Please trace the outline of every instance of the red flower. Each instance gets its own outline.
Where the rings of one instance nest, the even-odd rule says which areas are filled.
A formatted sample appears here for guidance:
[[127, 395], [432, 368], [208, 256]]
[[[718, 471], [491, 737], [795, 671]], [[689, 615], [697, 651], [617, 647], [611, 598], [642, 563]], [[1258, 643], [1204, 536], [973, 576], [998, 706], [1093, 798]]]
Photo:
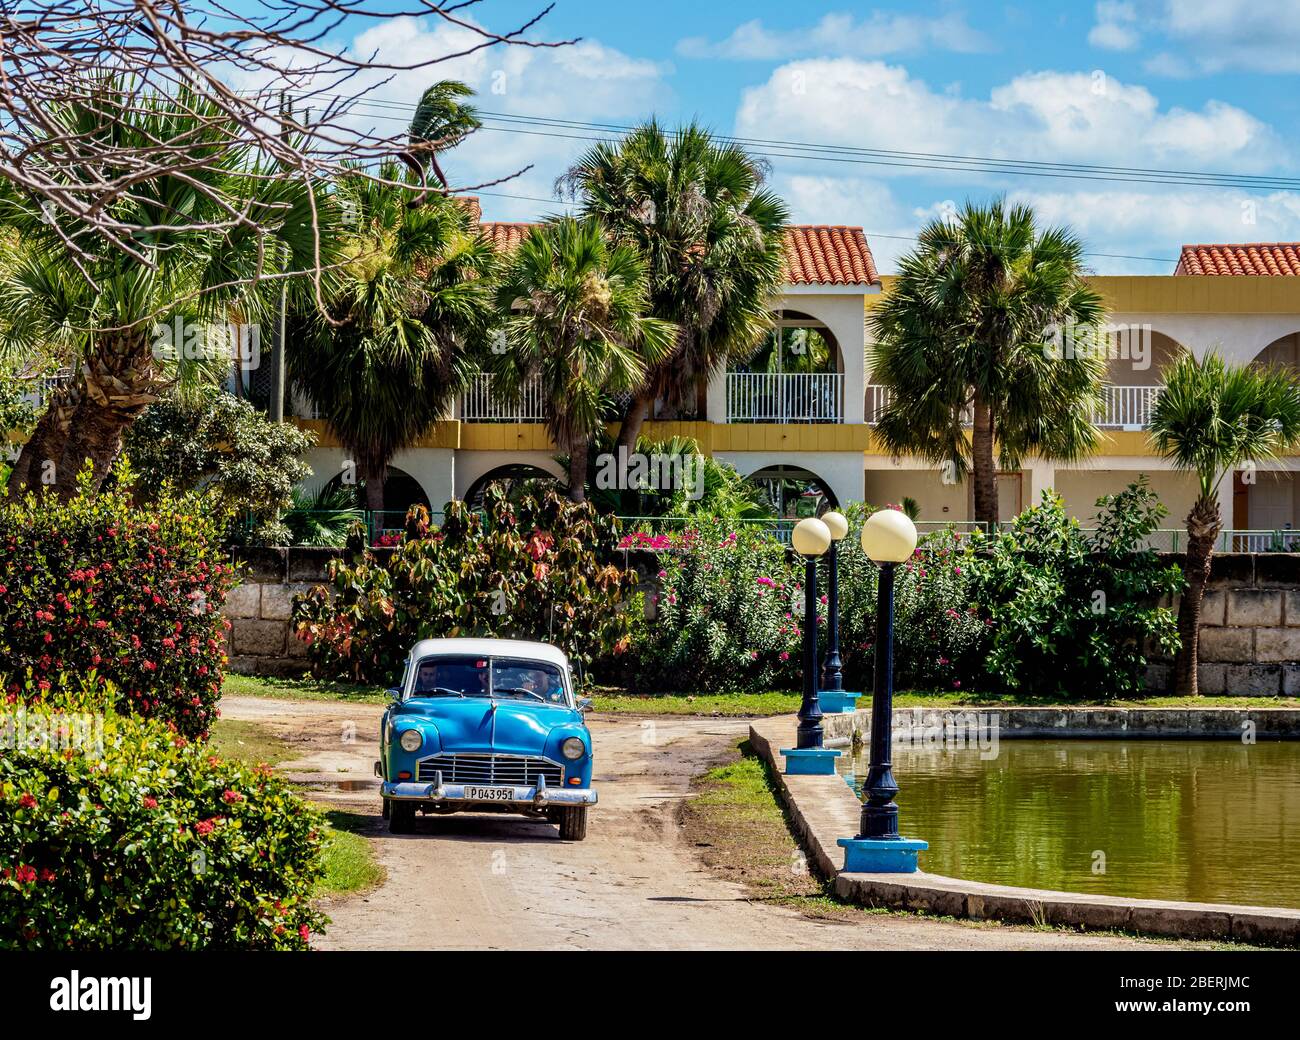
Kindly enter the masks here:
[[20, 808], [27, 809], [35, 808], [38, 803], [34, 796], [29, 793], [23, 793], [19, 799], [19, 803]]
[[308, 941], [310, 934], [310, 930], [308, 924], [301, 924], [298, 930], [300, 936], [303, 941]]
[[237, 804], [244, 801], [244, 796], [236, 791], [227, 789], [223, 793], [222, 798], [225, 803], [230, 804]]
[[214, 824], [209, 820], [205, 820], [197, 823], [194, 828], [196, 833], [202, 836], [206, 836], [207, 834], [211, 833], [214, 828]]
[[14, 873], [15, 880], [21, 885], [35, 882], [38, 876], [34, 867], [24, 864], [19, 864]]
[[142, 800], [143, 807], [151, 810], [157, 808], [158, 804], [157, 800], [151, 796], [145, 796]]

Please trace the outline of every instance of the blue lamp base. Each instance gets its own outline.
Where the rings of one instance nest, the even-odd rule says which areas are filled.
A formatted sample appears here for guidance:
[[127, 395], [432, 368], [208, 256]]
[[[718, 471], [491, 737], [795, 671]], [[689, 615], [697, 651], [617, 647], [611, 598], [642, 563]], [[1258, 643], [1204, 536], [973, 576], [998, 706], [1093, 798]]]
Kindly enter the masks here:
[[840, 750], [819, 748], [781, 750], [780, 754], [786, 758], [785, 771], [785, 775], [835, 775], [835, 760], [843, 754]]
[[821, 690], [818, 694], [819, 705], [823, 713], [830, 714], [852, 713], [856, 708], [856, 701], [862, 694], [858, 692]]
[[917, 852], [928, 849], [928, 841], [902, 838], [887, 840], [875, 839], [841, 838], [836, 843], [845, 848], [845, 872], [856, 873], [912, 873], [917, 871]]

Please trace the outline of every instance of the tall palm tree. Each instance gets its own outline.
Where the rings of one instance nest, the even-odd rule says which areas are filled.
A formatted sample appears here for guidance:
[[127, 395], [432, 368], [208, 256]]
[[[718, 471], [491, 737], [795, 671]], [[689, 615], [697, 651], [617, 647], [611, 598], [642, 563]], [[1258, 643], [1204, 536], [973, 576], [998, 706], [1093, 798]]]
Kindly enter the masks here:
[[453, 80], [445, 80], [434, 84], [425, 91], [416, 107], [408, 132], [408, 148], [400, 154], [402, 159], [415, 176], [423, 179], [431, 166], [443, 188], [449, 188], [449, 182], [437, 159], [437, 154], [453, 147], [482, 126], [474, 107], [460, 100], [473, 95], [472, 89], [465, 83]]
[[584, 502], [589, 446], [603, 425], [610, 395], [632, 390], [644, 381], [648, 367], [661, 363], [672, 349], [677, 329], [669, 322], [645, 316], [648, 299], [647, 263], [631, 246], [609, 243], [598, 220], [561, 218], [535, 228], [511, 257], [498, 288], [498, 304], [504, 314], [507, 351], [494, 357], [494, 368], [506, 397], [518, 392], [524, 380], [535, 373], [540, 376], [546, 427], [558, 448], [569, 455], [569, 498]]
[[1150, 435], [1157, 450], [1180, 469], [1196, 475], [1199, 494], [1187, 517], [1188, 541], [1185, 568], [1187, 586], [1181, 599], [1178, 621], [1181, 645], [1175, 664], [1176, 694], [1190, 696], [1198, 694], [1198, 643], [1201, 603], [1210, 572], [1214, 544], [1223, 524], [1216, 493], [1222, 481], [1244, 463], [1266, 461], [1300, 444], [1300, 380], [1284, 369], [1229, 365], [1213, 352], [1200, 361], [1183, 353], [1165, 373], [1164, 385], [1151, 414]]
[[[162, 140], [178, 143], [176, 172], [140, 181], [115, 207], [124, 221], [153, 228], [131, 242], [139, 257], [109, 245], [67, 215], [46, 213], [10, 185], [0, 188], [0, 220], [11, 255], [0, 268], [0, 307], [6, 315], [3, 332], [5, 350], [53, 350], [75, 367], [74, 378], [55, 393], [19, 457], [8, 485], [10, 497], [44, 484], [53, 465], [53, 487], [65, 498], [76, 493], [83, 464], [91, 463], [91, 490], [99, 488], [120, 450], [123, 433], [175, 378], [178, 366], [158, 351], [158, 331], [179, 319], [188, 329], [226, 323], [236, 311], [245, 324], [259, 321], [263, 310], [257, 279], [311, 266], [313, 249], [308, 192], [299, 183], [273, 177], [247, 149], [230, 144], [239, 138], [238, 128], [220, 123], [214, 105], [183, 90], [174, 97], [147, 95], [124, 105], [120, 87], [108, 80], [82, 100], [50, 113], [60, 129], [73, 138], [113, 137], [116, 147]], [[259, 224], [283, 244], [262, 250]], [[92, 252], [89, 259], [76, 257], [66, 244], [75, 239]], [[99, 170], [96, 175], [109, 179], [129, 171]]]
[[293, 381], [310, 399], [356, 463], [359, 478], [364, 481], [367, 508], [381, 511], [387, 467], [395, 454], [413, 445], [436, 421], [448, 414], [454, 398], [466, 388], [488, 343], [494, 319], [491, 279], [495, 261], [491, 244], [480, 235], [468, 210], [452, 197], [423, 190], [422, 179], [393, 163], [383, 165], [379, 177], [345, 176], [334, 186], [337, 204], [350, 226], [341, 243], [341, 265], [330, 280], [324, 316], [314, 307], [301, 307], [292, 315], [288, 367]]
[[783, 229], [789, 214], [780, 197], [764, 188], [765, 176], [761, 163], [737, 145], [716, 143], [705, 129], [692, 123], [669, 133], [652, 120], [616, 142], [598, 144], [582, 156], [562, 180], [562, 185], [580, 196], [583, 214], [600, 219], [616, 242], [636, 247], [648, 261], [650, 315], [676, 325], [677, 339], [670, 354], [650, 367], [625, 410], [618, 443], [632, 450], [656, 397], [672, 412], [688, 411], [702, 416], [708, 379], [732, 357], [747, 358], [773, 326], [768, 305], [780, 288], [783, 263]]
[[[1099, 405], [1105, 358], [1096, 338], [1105, 314], [1101, 298], [1083, 279], [1082, 242], [1064, 228], [1037, 229], [1032, 209], [997, 201], [981, 206], [968, 203], [954, 221], [936, 220], [922, 230], [915, 250], [903, 258], [892, 290], [868, 318], [875, 343], [869, 355], [872, 380], [889, 388], [892, 396], [878, 419], [877, 433], [889, 453], [912, 453], [951, 467], [955, 479], [974, 471], [975, 520], [990, 524], [998, 522], [995, 445], [1003, 468], [1018, 468], [1026, 453], [1070, 461], [1094, 450], [1100, 436], [1091, 419]], [[1068, 350], [1052, 342], [1052, 330], [1065, 330]], [[973, 427], [969, 444], [963, 426], [973, 413]]]

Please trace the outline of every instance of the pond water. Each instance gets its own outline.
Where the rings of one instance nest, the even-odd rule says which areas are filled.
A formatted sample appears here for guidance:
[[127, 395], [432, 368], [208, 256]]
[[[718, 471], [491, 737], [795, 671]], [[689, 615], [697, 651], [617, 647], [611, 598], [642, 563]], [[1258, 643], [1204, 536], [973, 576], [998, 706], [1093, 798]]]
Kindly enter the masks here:
[[[900, 832], [930, 842], [919, 863], [926, 872], [985, 882], [1131, 897], [1300, 907], [1300, 743], [1275, 742], [1246, 745], [1236, 741], [1003, 740], [987, 761], [978, 750], [895, 748], [893, 773], [900, 787]], [[859, 794], [869, 763], [866, 747], [857, 757], [838, 760]]]

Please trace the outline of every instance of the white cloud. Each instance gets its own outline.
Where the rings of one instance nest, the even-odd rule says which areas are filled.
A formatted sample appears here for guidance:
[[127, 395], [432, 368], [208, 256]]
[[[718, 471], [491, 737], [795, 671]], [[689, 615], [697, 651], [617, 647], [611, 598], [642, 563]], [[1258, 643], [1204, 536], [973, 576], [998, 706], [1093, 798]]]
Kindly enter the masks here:
[[1166, 35], [1184, 48], [1197, 69], [1209, 73], [1231, 70], [1271, 73], [1300, 72], [1300, 0], [1164, 0], [1157, 22]]
[[932, 18], [910, 15], [875, 12], [861, 21], [846, 13], [828, 13], [812, 26], [791, 30], [769, 29], [758, 19], [739, 25], [726, 39], [714, 43], [702, 37], [689, 37], [678, 42], [677, 52], [686, 57], [743, 60], [783, 61], [804, 54], [833, 55], [882, 55], [930, 49], [969, 53], [993, 50], [993, 41], [969, 25], [962, 14], [953, 12]]
[[773, 137], [773, 127], [802, 141], [906, 151], [1134, 166], [1158, 166], [1174, 163], [1247, 172], [1275, 169], [1287, 152], [1270, 128], [1242, 109], [1216, 101], [1197, 109], [1163, 108], [1149, 90], [1098, 74], [1050, 72], [1026, 73], [993, 90], [987, 98], [969, 98], [953, 92], [938, 93], [897, 65], [847, 59], [808, 59], [778, 67], [764, 84], [744, 90], [735, 122], [740, 136]]
[[[438, 79], [462, 79], [479, 94], [472, 101], [480, 110], [588, 121], [623, 121], [643, 118], [667, 97], [666, 66], [630, 56], [591, 39], [572, 46], [555, 48], [492, 47], [413, 70], [369, 69], [351, 80], [342, 88], [351, 95], [368, 86], [372, 89], [348, 120], [354, 128], [385, 136], [402, 134], [422, 91]], [[578, 138], [582, 132], [528, 128], [530, 134], [484, 129], [447, 154], [443, 166], [454, 185], [473, 185], [498, 179], [531, 164], [534, 169], [508, 183], [486, 189], [482, 202], [487, 219], [532, 219], [540, 212], [563, 212], [559, 201], [549, 208], [535, 201], [500, 198], [486, 192], [551, 199], [555, 177], [592, 142]], [[481, 43], [482, 38], [468, 29], [405, 17], [384, 20], [357, 36], [348, 49], [351, 54], [379, 64], [409, 66], [441, 54], [454, 54]]]
[[1088, 36], [1089, 44], [1104, 49], [1123, 51], [1133, 49], [1140, 41], [1140, 35], [1136, 27], [1137, 13], [1133, 4], [1122, 0], [1101, 0], [1095, 7], [1097, 21]]

